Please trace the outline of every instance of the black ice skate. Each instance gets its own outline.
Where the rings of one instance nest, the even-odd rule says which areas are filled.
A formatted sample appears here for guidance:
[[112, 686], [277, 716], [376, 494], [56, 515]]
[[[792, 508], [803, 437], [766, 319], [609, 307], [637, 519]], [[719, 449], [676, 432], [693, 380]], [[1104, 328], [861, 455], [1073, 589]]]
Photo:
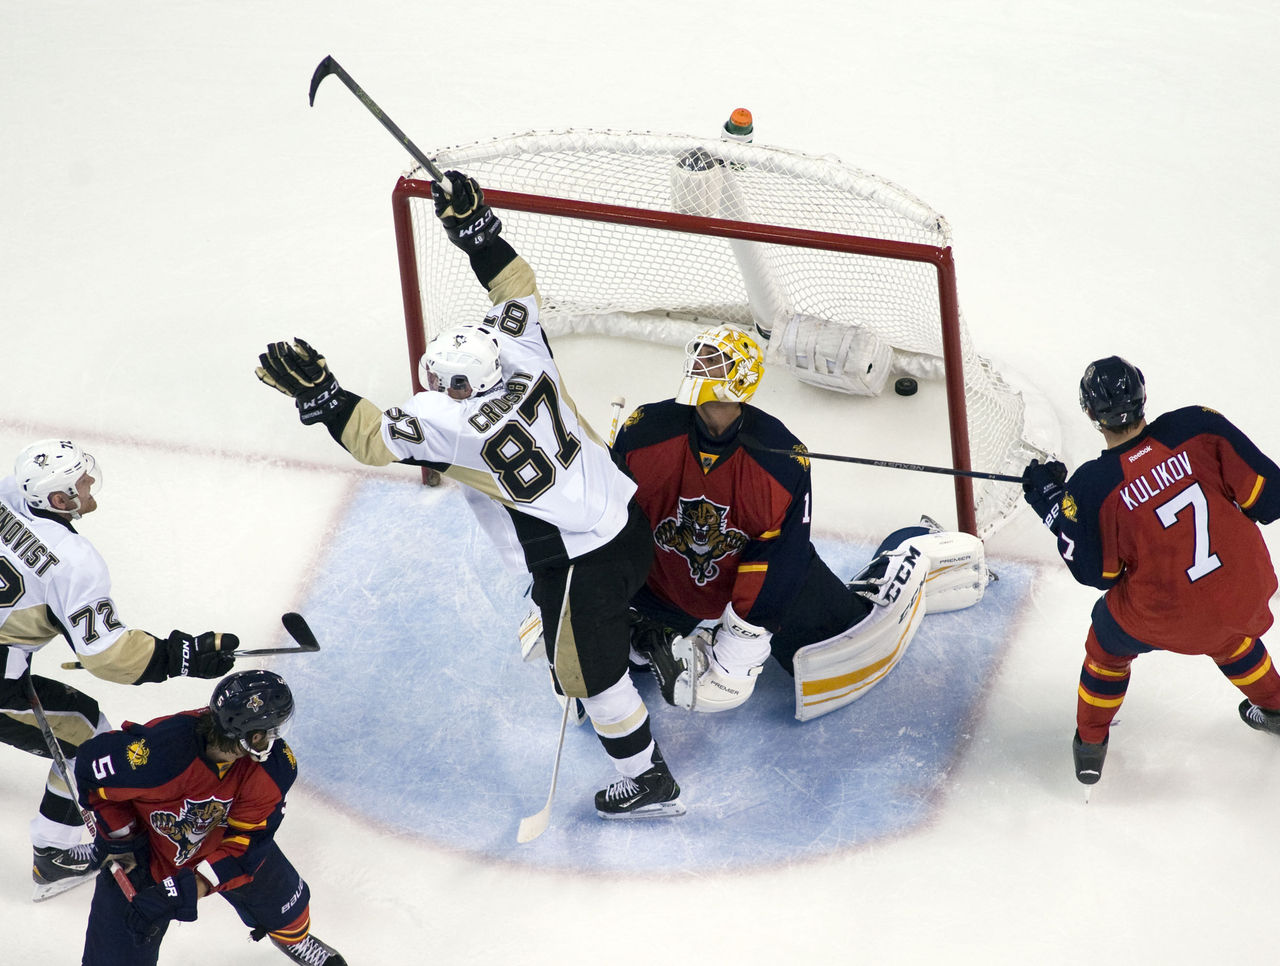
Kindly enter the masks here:
[[1246, 699], [1239, 705], [1239, 713], [1242, 720], [1252, 728], [1280, 736], [1280, 711], [1267, 710], [1255, 705], [1250, 700]]
[[310, 966], [347, 966], [345, 959], [332, 947], [312, 935], [308, 935], [302, 942], [287, 946], [272, 937], [272, 943], [294, 962]]
[[1102, 767], [1106, 757], [1109, 735], [1100, 743], [1088, 743], [1081, 740], [1078, 729], [1073, 739], [1072, 748], [1077, 780], [1083, 784], [1091, 785], [1097, 782], [1100, 778]]
[[98, 870], [92, 863], [92, 843], [86, 843], [67, 849], [52, 847], [34, 847], [32, 876], [35, 886], [32, 901], [41, 901], [93, 880]]
[[635, 778], [621, 777], [595, 795], [595, 805], [599, 816], [609, 820], [665, 817], [674, 817], [685, 813], [685, 805], [679, 800], [680, 790], [659, 752], [655, 747], [652, 767]]

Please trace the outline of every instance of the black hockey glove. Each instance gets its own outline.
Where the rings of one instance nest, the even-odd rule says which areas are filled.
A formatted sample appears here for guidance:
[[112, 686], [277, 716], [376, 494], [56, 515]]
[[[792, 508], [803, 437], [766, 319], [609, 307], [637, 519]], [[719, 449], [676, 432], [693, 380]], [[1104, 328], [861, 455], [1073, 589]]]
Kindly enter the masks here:
[[102, 833], [101, 819], [97, 819], [99, 829], [93, 843], [93, 850], [90, 863], [93, 868], [99, 868], [111, 861], [118, 861], [127, 871], [138, 865], [144, 864], [149, 853], [147, 833], [119, 838], [111, 838]]
[[145, 946], [152, 942], [161, 931], [164, 924], [175, 919], [188, 922], [196, 920], [198, 892], [195, 874], [189, 869], [180, 869], [173, 875], [138, 891], [128, 905], [125, 920], [126, 927], [133, 937], [136, 945]]
[[446, 195], [438, 183], [432, 183], [432, 193], [436, 214], [443, 226], [451, 242], [469, 254], [478, 251], [491, 243], [500, 233], [502, 226], [501, 221], [484, 202], [482, 189], [475, 180], [457, 171], [444, 172], [453, 187], [453, 196]]
[[157, 650], [162, 652], [163, 669], [167, 678], [182, 676], [210, 679], [220, 677], [228, 673], [234, 665], [234, 657], [232, 653], [240, 643], [235, 634], [208, 632], [193, 636], [175, 629], [167, 639], [157, 641]]
[[322, 421], [327, 413], [341, 405], [340, 388], [325, 359], [304, 340], [295, 338], [292, 344], [284, 342], [274, 342], [259, 357], [260, 364], [255, 371], [260, 381], [293, 398], [298, 410], [301, 422], [306, 425]]
[[1066, 465], [1059, 461], [1052, 461], [1042, 464], [1037, 460], [1033, 460], [1025, 469], [1022, 478], [1022, 485], [1026, 502], [1031, 506], [1047, 525], [1051, 524], [1051, 516], [1060, 503], [1065, 491], [1065, 484], [1067, 477]]

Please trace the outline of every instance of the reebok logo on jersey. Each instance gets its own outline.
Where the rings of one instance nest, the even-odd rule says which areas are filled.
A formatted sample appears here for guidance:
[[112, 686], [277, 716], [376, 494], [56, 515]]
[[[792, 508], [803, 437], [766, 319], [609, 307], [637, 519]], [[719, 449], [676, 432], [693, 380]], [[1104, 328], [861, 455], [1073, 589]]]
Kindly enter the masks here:
[[1148, 445], [1128, 457], [1128, 461], [1132, 463], [1138, 460], [1139, 458], [1152, 451], [1152, 445]]

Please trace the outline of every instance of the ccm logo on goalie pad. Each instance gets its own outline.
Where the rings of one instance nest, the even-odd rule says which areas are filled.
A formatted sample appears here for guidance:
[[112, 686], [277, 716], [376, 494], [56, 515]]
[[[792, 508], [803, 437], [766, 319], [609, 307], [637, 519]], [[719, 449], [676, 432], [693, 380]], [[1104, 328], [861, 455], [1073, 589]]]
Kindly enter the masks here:
[[886, 605], [897, 601], [903, 590], [911, 581], [912, 574], [922, 558], [920, 550], [909, 545], [906, 549], [906, 554], [899, 564], [898, 568], [891, 580], [887, 581], [884, 590], [876, 602]]

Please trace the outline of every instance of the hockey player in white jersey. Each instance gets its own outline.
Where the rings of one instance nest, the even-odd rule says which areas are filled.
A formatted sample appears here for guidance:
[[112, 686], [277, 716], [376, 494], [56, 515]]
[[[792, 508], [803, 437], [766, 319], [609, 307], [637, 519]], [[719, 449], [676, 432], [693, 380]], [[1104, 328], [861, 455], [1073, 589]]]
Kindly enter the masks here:
[[[69, 440], [47, 439], [28, 446], [15, 459], [15, 474], [0, 481], [0, 741], [41, 757], [51, 756], [35, 717], [27, 688], [33, 686], [57, 740], [72, 766], [78, 745], [111, 727], [93, 698], [59, 681], [30, 674], [32, 656], [56, 637], [66, 638], [83, 667], [104, 680], [130, 684], [157, 682], [178, 676], [218, 678], [231, 669], [237, 636], [210, 632], [194, 635], [175, 630], [165, 639], [125, 625], [112, 598], [110, 578], [103, 558], [88, 540], [77, 532], [72, 522], [95, 510], [101, 474], [93, 457]], [[93, 879], [98, 869], [90, 867], [91, 843], [81, 844], [84, 829], [81, 813], [56, 768], [51, 768], [37, 816], [32, 821], [34, 899], [41, 900]]]
[[466, 485], [469, 503], [507, 561], [527, 569], [533, 577], [532, 596], [543, 615], [547, 654], [558, 693], [580, 699], [620, 777], [595, 794], [596, 812], [605, 819], [681, 815], [680, 791], [651, 736], [648, 712], [628, 673], [628, 601], [644, 582], [652, 556], [648, 525], [634, 498], [636, 484], [614, 464], [604, 443], [579, 415], [566, 392], [539, 321], [540, 298], [531, 266], [500, 236], [501, 226], [474, 180], [451, 170], [452, 197], [433, 186], [436, 211], [451, 241], [464, 251], [494, 306], [481, 321], [444, 330], [431, 341], [418, 366], [426, 391], [387, 411], [340, 387], [323, 357], [302, 339], [272, 344], [260, 357], [257, 378], [294, 399], [303, 424], [323, 423], [334, 438], [360, 462], [374, 466], [398, 462], [431, 467]]

